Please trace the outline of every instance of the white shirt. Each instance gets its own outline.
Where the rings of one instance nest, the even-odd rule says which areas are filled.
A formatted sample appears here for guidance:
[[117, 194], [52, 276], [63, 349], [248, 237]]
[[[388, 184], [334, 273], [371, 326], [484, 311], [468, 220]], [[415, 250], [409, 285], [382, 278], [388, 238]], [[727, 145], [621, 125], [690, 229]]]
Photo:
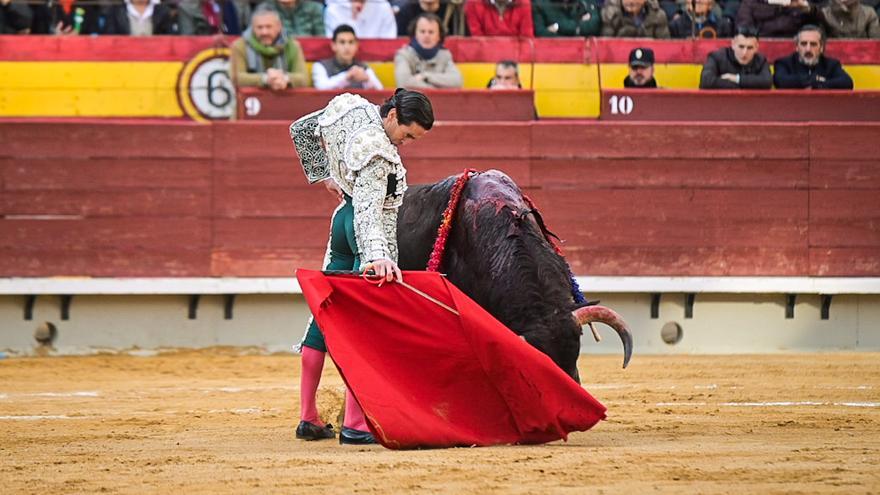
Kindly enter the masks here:
[[388, 0], [367, 0], [362, 10], [356, 19], [352, 15], [351, 0], [327, 0], [327, 6], [325, 10], [325, 30], [327, 37], [331, 37], [335, 28], [342, 24], [348, 24], [353, 28], [357, 37], [362, 39], [367, 38], [384, 38], [389, 39], [397, 37], [397, 25], [392, 8]]
[[[321, 63], [315, 62], [312, 67], [312, 79], [315, 88], [321, 90], [344, 89], [349, 88], [350, 81], [347, 78], [347, 72], [342, 72], [329, 78], [325, 68]], [[372, 69], [368, 67], [366, 70], [368, 78], [364, 85], [364, 89], [383, 89], [383, 87]]]

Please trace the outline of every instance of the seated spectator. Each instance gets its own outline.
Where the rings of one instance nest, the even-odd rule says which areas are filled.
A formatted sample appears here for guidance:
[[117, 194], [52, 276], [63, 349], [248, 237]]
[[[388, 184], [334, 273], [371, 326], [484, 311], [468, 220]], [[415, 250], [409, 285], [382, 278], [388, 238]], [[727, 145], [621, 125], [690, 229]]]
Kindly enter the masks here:
[[627, 76], [624, 80], [624, 87], [629, 88], [657, 88], [658, 85], [654, 77], [654, 63], [655, 59], [653, 50], [649, 48], [634, 48], [629, 55], [629, 72]]
[[419, 14], [426, 12], [435, 14], [442, 19], [444, 18], [448, 3], [443, 3], [439, 0], [411, 0], [400, 4], [399, 9], [395, 14], [397, 25], [397, 30], [398, 36], [408, 36], [412, 31], [412, 25]]
[[30, 28], [30, 34], [74, 35], [79, 34], [98, 34], [102, 27], [104, 6], [90, 1], [80, 1], [32, 3], [29, 6], [33, 15]]
[[601, 16], [596, 0], [533, 0], [532, 13], [534, 21], [535, 36], [542, 37], [599, 36], [601, 26]]
[[601, 12], [602, 18], [602, 36], [611, 37], [643, 37], [663, 39], [670, 38], [670, 34], [666, 15], [659, 6], [657, 0], [606, 0]]
[[858, 0], [833, 0], [821, 7], [805, 5], [805, 8], [811, 16], [819, 20], [830, 38], [869, 38], [876, 39], [880, 38], [880, 23], [877, 11], [868, 6], [860, 4]]
[[463, 84], [462, 76], [453, 61], [451, 53], [443, 47], [443, 33], [440, 19], [435, 14], [423, 13], [418, 16], [414, 25], [414, 33], [409, 44], [403, 47], [396, 52], [394, 60], [396, 82], [398, 87], [413, 88], [461, 88]]
[[736, 27], [749, 26], [757, 28], [759, 36], [764, 38], [777, 37], [793, 37], [807, 20], [807, 16], [802, 7], [808, 4], [807, 0], [742, 0], [737, 13]]
[[179, 34], [186, 35], [241, 34], [241, 28], [239, 22], [240, 17], [234, 2], [230, 1], [219, 2], [215, 0], [181, 0], [178, 6], [178, 20]]
[[344, 24], [339, 26], [334, 30], [331, 45], [334, 57], [321, 60], [312, 65], [312, 80], [315, 88], [324, 90], [354, 88], [361, 89], [383, 89], [382, 85], [371, 68], [364, 63], [356, 60], [358, 48], [358, 41], [352, 27]]
[[502, 60], [496, 64], [496, 75], [487, 83], [487, 88], [493, 90], [510, 90], [523, 89], [519, 78], [518, 69], [518, 64], [511, 60]]
[[289, 87], [303, 87], [308, 85], [305, 57], [298, 42], [284, 33], [278, 13], [264, 6], [259, 6], [251, 17], [251, 24], [245, 31], [231, 46], [230, 67], [231, 77], [236, 86], [264, 87], [274, 90], [283, 90]]
[[669, 24], [670, 33], [672, 38], [700, 38], [704, 39], [727, 38], [733, 36], [733, 22], [728, 18], [716, 13], [717, 8], [714, 0], [694, 0], [685, 4], [685, 12], [675, 17]]
[[409, 36], [412, 31], [412, 26], [419, 13], [435, 13], [441, 20], [442, 26], [447, 35], [464, 36], [469, 34], [465, 17], [465, 0], [391, 0], [392, 9], [397, 20], [399, 36]]
[[168, 7], [162, 4], [157, 0], [126, 0], [121, 4], [114, 4], [108, 10], [106, 16], [104, 34], [141, 36], [162, 35], [175, 34], [174, 20]]
[[33, 16], [30, 7], [26, 4], [19, 0], [0, 0], [0, 34], [29, 34], [30, 28]]
[[534, 31], [531, 6], [528, 0], [466, 0], [465, 9], [465, 17], [472, 36], [509, 36], [534, 37]]
[[784, 89], [853, 89], [853, 82], [851, 78], [843, 69], [839, 61], [824, 55], [825, 43], [824, 32], [816, 25], [805, 25], [798, 33], [796, 39], [796, 51], [791, 55], [777, 59], [774, 64], [774, 83], [777, 88]]
[[325, 32], [327, 37], [331, 37], [336, 27], [342, 24], [346, 24], [353, 27], [358, 38], [397, 38], [397, 24], [391, 6], [387, 0], [328, 0], [324, 15]]
[[729, 47], [719, 49], [709, 54], [701, 72], [700, 89], [770, 89], [772, 85], [772, 78], [766, 57], [758, 52], [759, 48], [759, 42], [756, 28], [747, 26], [739, 28]]
[[260, 5], [276, 11], [280, 16], [285, 33], [289, 36], [324, 36], [325, 32], [323, 4], [310, 0], [267, 0]]

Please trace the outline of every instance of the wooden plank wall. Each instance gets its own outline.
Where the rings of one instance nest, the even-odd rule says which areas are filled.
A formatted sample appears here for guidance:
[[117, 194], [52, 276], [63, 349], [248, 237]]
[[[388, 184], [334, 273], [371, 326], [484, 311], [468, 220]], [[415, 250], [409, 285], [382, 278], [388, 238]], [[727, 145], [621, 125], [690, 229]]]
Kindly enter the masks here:
[[[412, 183], [434, 181], [467, 168], [498, 168], [510, 174], [540, 206], [551, 228], [566, 240], [565, 251], [576, 275], [649, 275], [880, 276], [880, 162], [873, 142], [880, 133], [880, 124], [682, 123], [678, 124], [569, 122], [522, 123], [439, 122], [426, 138], [402, 149]], [[295, 161], [285, 123], [81, 123], [20, 121], [0, 122], [0, 276], [287, 276], [297, 267], [319, 267], [334, 201], [321, 185], [307, 185]]]

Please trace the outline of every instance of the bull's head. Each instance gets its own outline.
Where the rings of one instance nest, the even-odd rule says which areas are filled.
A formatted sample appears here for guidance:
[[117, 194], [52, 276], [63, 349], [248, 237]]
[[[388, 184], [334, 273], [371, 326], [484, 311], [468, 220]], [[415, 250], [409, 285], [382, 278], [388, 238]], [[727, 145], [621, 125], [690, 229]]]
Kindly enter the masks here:
[[570, 311], [564, 308], [554, 312], [553, 316], [540, 322], [532, 321], [514, 325], [528, 343], [550, 357], [563, 371], [577, 381], [580, 382], [577, 364], [581, 347], [582, 325], [589, 325], [592, 329], [592, 323], [605, 323], [615, 330], [623, 343], [624, 353], [623, 367], [626, 368], [630, 360], [632, 352], [632, 340], [631, 333], [623, 318], [611, 309], [601, 306], [587, 306]]

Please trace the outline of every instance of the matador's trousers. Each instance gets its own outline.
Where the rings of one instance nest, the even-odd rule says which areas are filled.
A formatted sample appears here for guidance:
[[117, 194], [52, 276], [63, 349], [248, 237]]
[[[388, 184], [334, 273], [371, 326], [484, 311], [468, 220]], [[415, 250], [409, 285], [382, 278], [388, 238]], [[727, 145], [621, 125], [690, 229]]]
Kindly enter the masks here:
[[[351, 196], [344, 195], [344, 200], [337, 209], [332, 217], [330, 237], [324, 266], [324, 270], [340, 270], [357, 271], [360, 266], [360, 261], [355, 237], [353, 220], [354, 214]], [[302, 345], [324, 352], [327, 351], [324, 338], [314, 318], [311, 318]]]

